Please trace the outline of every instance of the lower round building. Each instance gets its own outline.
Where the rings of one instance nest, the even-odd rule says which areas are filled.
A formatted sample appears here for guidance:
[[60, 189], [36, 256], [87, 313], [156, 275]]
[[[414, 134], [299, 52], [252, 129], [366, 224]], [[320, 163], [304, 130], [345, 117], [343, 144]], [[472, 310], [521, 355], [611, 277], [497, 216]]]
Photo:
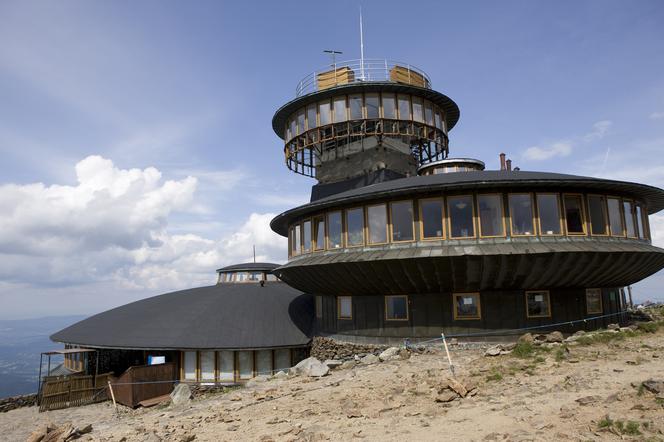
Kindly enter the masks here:
[[174, 363], [177, 380], [206, 383], [232, 383], [244, 381], [260, 374], [268, 374], [287, 369], [307, 356], [313, 313], [313, 301], [310, 297], [278, 280], [271, 272], [278, 265], [265, 263], [250, 263], [230, 266], [217, 270], [219, 283], [213, 286], [194, 288], [165, 294], [131, 303], [90, 317], [52, 335], [50, 340], [63, 343], [69, 348], [81, 347], [97, 350], [99, 366], [90, 368], [97, 358], [82, 365], [75, 354], [66, 356], [65, 367], [83, 369], [87, 364], [89, 373], [114, 372], [117, 376], [132, 366], [143, 365], [156, 358], [161, 361]]

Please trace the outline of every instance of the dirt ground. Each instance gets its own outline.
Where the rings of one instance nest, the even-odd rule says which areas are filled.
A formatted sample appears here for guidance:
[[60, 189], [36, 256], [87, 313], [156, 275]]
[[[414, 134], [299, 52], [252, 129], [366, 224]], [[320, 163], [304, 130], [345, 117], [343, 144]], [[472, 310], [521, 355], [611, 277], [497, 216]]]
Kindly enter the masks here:
[[460, 398], [448, 403], [436, 402], [431, 388], [450, 375], [444, 352], [440, 348], [424, 354], [413, 353], [409, 359], [362, 365], [347, 370], [335, 370], [321, 379], [297, 376], [282, 380], [272, 380], [232, 391], [200, 397], [181, 407], [165, 406], [116, 412], [109, 402], [83, 407], [40, 413], [33, 407], [14, 410], [0, 415], [0, 440], [24, 441], [37, 426], [49, 422], [60, 425], [68, 421], [79, 428], [92, 423], [93, 431], [81, 439], [99, 441], [320, 441], [373, 440], [388, 441], [469, 440], [483, 441], [572, 440], [664, 440], [664, 399], [639, 386], [648, 379], [664, 380], [664, 326], [657, 333], [644, 333], [609, 342], [569, 346], [569, 353], [555, 348], [548, 351], [539, 350], [519, 357], [514, 354], [486, 357], [481, 350], [452, 349], [451, 355], [456, 368], [457, 379], [477, 385], [479, 392], [473, 397]]

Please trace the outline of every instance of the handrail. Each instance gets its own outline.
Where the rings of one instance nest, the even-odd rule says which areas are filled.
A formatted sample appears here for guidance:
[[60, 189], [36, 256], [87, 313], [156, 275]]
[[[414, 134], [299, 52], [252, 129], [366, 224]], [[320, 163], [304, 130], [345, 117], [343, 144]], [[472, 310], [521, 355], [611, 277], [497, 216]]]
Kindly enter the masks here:
[[[337, 62], [312, 72], [306, 76], [296, 85], [296, 97], [315, 92], [334, 85], [367, 82], [387, 82], [409, 84], [431, 89], [431, 82], [429, 76], [422, 70], [410, 64], [386, 59], [366, 59], [362, 60], [352, 60]], [[326, 81], [330, 86], [321, 87], [321, 81], [320, 74], [332, 74], [332, 78]]]

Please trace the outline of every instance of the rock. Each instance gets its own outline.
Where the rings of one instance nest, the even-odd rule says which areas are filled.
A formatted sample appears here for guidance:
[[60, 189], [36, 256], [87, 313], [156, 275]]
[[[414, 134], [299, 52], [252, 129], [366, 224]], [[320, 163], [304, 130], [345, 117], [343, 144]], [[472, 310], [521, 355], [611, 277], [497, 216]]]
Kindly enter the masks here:
[[558, 331], [554, 331], [545, 335], [545, 341], [548, 343], [559, 343], [563, 342], [564, 338], [562, 333]]
[[323, 363], [331, 369], [334, 369], [342, 365], [343, 362], [341, 360], [333, 359], [328, 359], [323, 362]]
[[447, 382], [448, 387], [461, 397], [465, 397], [467, 393], [467, 390], [465, 386], [460, 382], [454, 379], [450, 378]]
[[629, 327], [620, 327], [619, 330], [621, 332], [629, 332], [634, 331]]
[[354, 360], [346, 360], [348, 361], [344, 361], [339, 368], [343, 370], [344, 369], [350, 369], [354, 368], [357, 364], [358, 363]]
[[407, 349], [404, 348], [399, 351], [399, 356], [402, 360], [406, 360], [410, 358], [411, 356], [411, 352]]
[[586, 334], [586, 331], [582, 330], [579, 330], [572, 335], [573, 336], [578, 337], [582, 336]]
[[434, 397], [435, 402], [445, 403], [450, 402], [458, 398], [458, 394], [451, 390], [446, 389], [441, 392], [437, 394], [436, 393], [435, 399]]
[[607, 325], [607, 330], [619, 330], [620, 328], [619, 324], [613, 323]]
[[601, 399], [597, 396], [586, 396], [576, 399], [575, 401], [581, 405], [589, 405], [597, 402]]
[[530, 333], [526, 333], [518, 338], [518, 342], [521, 343], [528, 343], [532, 344], [534, 342], [534, 338], [532, 334]]
[[379, 356], [378, 356], [381, 361], [385, 361], [397, 355], [398, 355], [400, 349], [397, 347], [391, 347], [381, 352]]
[[276, 373], [271, 377], [274, 379], [285, 379], [288, 377], [288, 373], [287, 372], [282, 370]]
[[269, 380], [269, 376], [267, 375], [260, 375], [251, 379], [245, 383], [246, 388], [251, 388], [256, 387], [256, 386]]
[[321, 377], [327, 375], [329, 372], [329, 367], [318, 360], [314, 357], [310, 357], [301, 361], [294, 367], [290, 369], [291, 373], [297, 375], [302, 375], [312, 377]]
[[449, 345], [455, 346], [453, 345], [458, 345], [458, 339], [456, 338], [452, 338], [448, 340]]
[[500, 345], [496, 345], [489, 348], [485, 351], [484, 356], [496, 356], [500, 355], [503, 350], [501, 346]]
[[650, 379], [649, 380], [642, 382], [643, 387], [648, 391], [652, 393], [657, 394], [664, 393], [664, 381], [660, 380], [656, 380]]
[[180, 442], [190, 442], [196, 439], [196, 438], [195, 434], [192, 434], [186, 433], [180, 437]]
[[42, 425], [31, 433], [29, 437], [27, 438], [27, 442], [38, 442], [42, 441], [49, 431], [51, 429], [46, 425]]
[[376, 363], [380, 362], [380, 360], [378, 356], [371, 354], [369, 354], [360, 359], [361, 364], [367, 364], [367, 365]]
[[190, 403], [192, 395], [191, 390], [188, 384], [184, 383], [179, 383], [170, 394], [171, 399], [171, 403], [175, 406], [185, 405]]

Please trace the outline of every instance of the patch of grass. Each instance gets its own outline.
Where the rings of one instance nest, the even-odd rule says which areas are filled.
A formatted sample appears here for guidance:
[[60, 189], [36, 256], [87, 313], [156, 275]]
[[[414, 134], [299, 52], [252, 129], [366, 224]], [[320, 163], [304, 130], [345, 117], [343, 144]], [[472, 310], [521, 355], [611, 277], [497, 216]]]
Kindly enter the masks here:
[[[642, 434], [639, 429], [640, 427], [638, 422], [634, 421], [629, 421], [625, 422], [621, 420], [612, 420], [608, 415], [597, 423], [600, 429], [606, 429], [613, 428], [621, 434], [633, 436], [640, 435]], [[644, 423], [644, 428], [648, 427], [645, 422]]]
[[546, 359], [545, 358], [541, 356], [537, 356], [534, 360], [535, 363], [541, 363], [545, 362]]
[[643, 396], [645, 391], [645, 388], [643, 384], [640, 384], [638, 388], [637, 395], [638, 396]]
[[632, 421], [628, 421], [625, 426], [624, 429], [623, 433], [629, 435], [640, 435], [642, 434], [640, 430], [639, 431], [639, 426], [638, 422]]
[[590, 335], [585, 335], [580, 337], [577, 341], [580, 345], [584, 345], [584, 346], [601, 343], [609, 343], [613, 341], [620, 340], [624, 340], [626, 336], [626, 332], [602, 332], [598, 333], [594, 333]]
[[535, 347], [532, 343], [524, 342], [518, 342], [513, 350], [511, 354], [516, 357], [523, 358], [527, 358], [532, 356], [535, 352]]
[[658, 330], [659, 326], [659, 322], [642, 322], [637, 324], [637, 326], [638, 330], [647, 333], [654, 333]]
[[554, 356], [556, 362], [562, 362], [565, 358], [566, 360], [568, 350], [566, 346], [562, 346], [557, 348], [555, 353]]
[[606, 418], [601, 419], [598, 423], [598, 427], [601, 429], [605, 428], [609, 428], [613, 426], [614, 423], [613, 420], [612, 421], [608, 415], [604, 417]]
[[491, 374], [487, 375], [486, 380], [487, 381], [491, 382], [492, 381], [500, 381], [504, 378], [503, 377], [502, 373], [501, 373], [495, 369], [494, 369]]

